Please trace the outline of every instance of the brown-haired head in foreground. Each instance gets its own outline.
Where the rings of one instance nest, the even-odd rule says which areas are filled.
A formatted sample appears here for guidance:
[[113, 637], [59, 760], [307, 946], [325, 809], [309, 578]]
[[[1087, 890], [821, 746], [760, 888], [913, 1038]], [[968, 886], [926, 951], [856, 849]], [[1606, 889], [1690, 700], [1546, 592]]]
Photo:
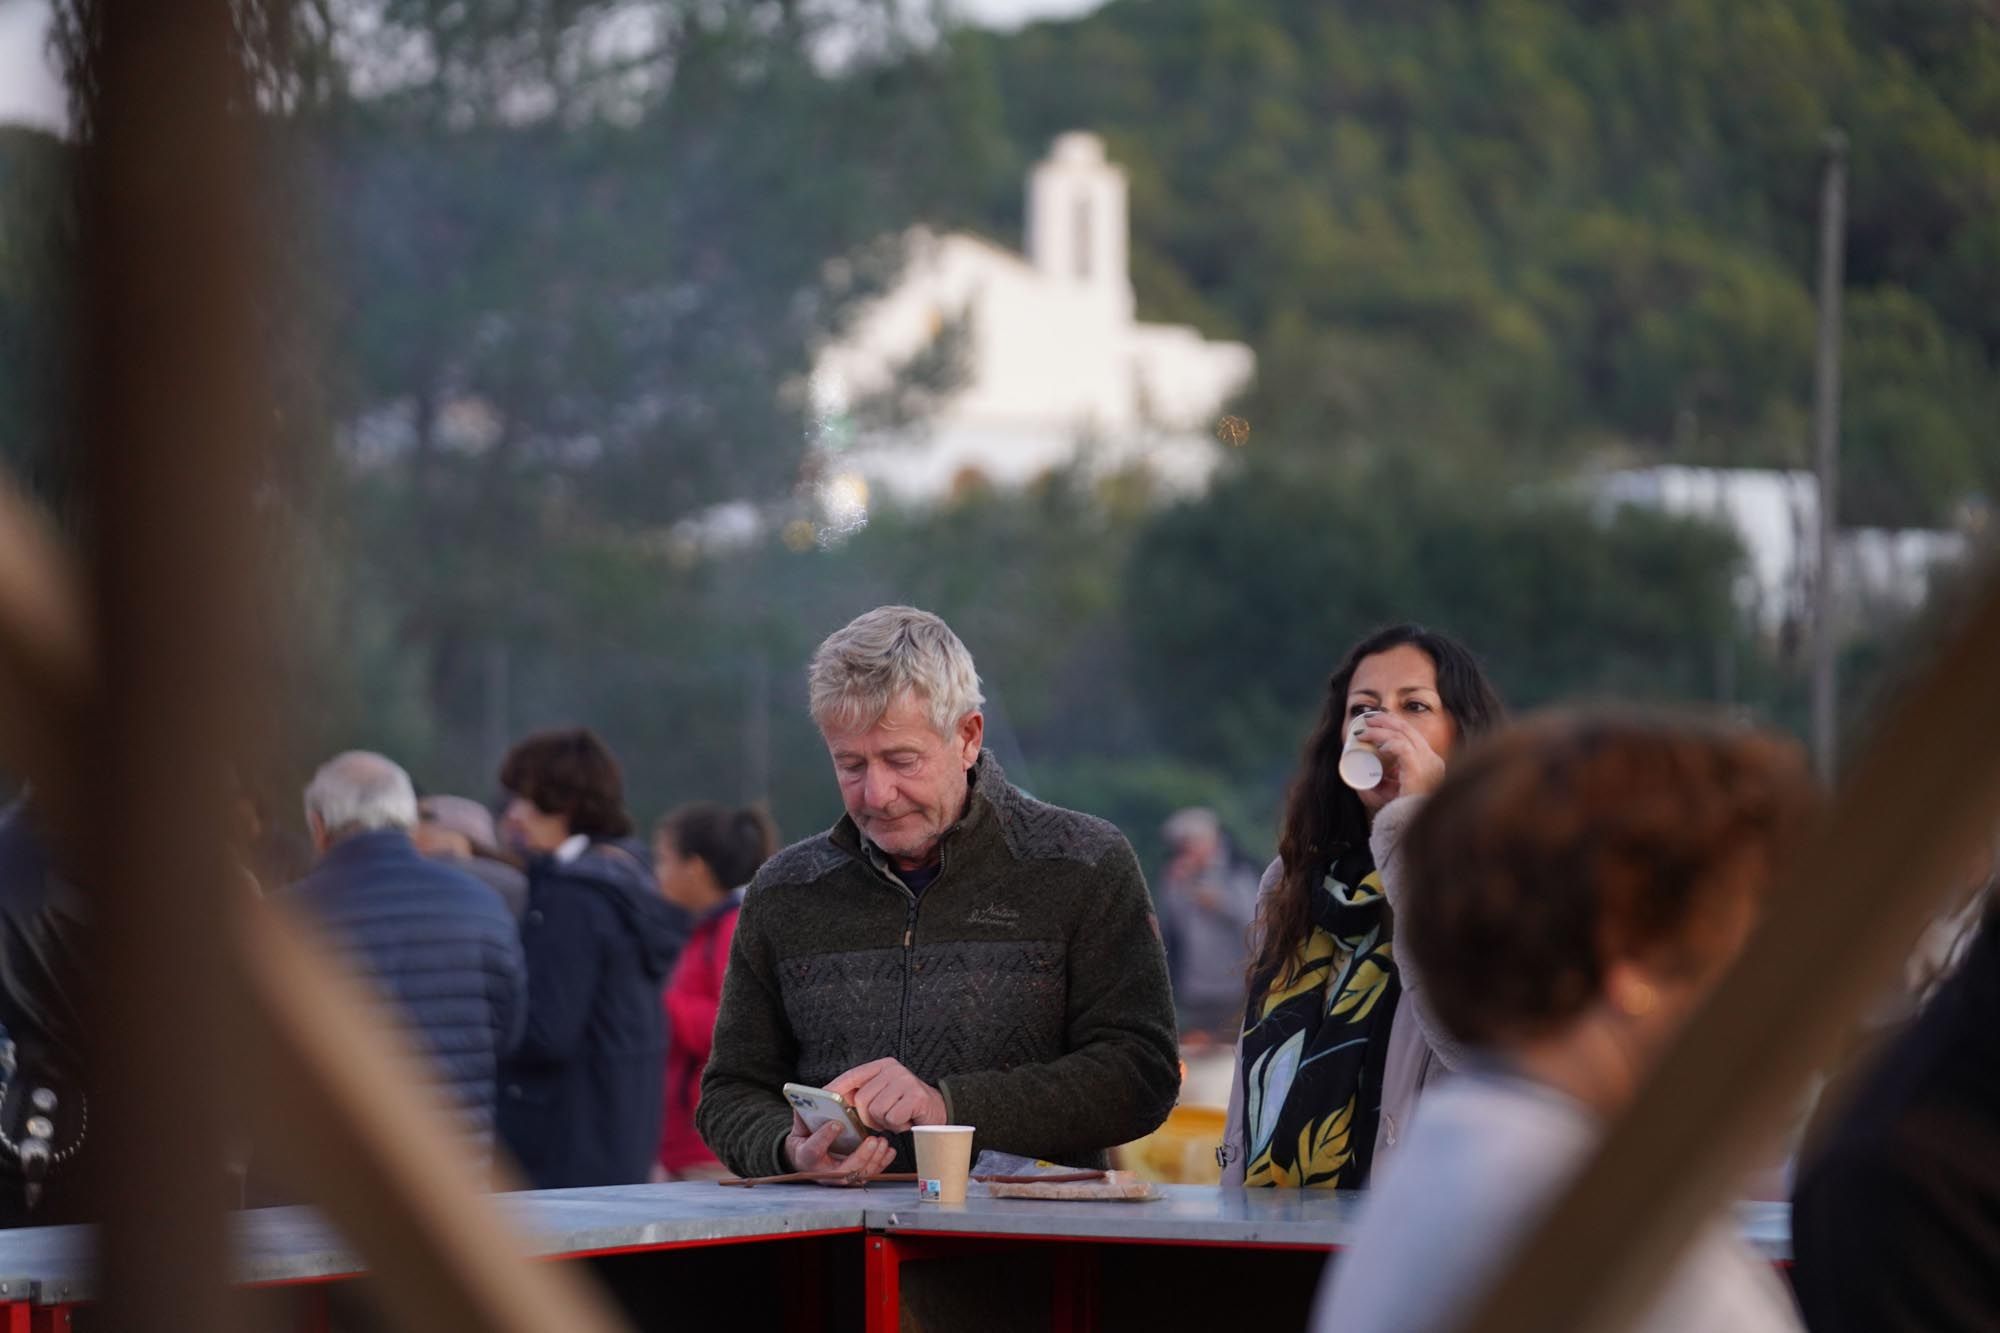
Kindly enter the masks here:
[[1451, 1034], [1473, 1046], [1501, 1046], [1546, 1037], [1582, 1015], [1601, 994], [1610, 965], [1632, 959], [1678, 974], [1697, 975], [1726, 961], [1737, 945], [1723, 924], [1735, 909], [1759, 904], [1780, 865], [1796, 845], [1817, 804], [1805, 756], [1795, 743], [1772, 734], [1703, 718], [1640, 712], [1581, 711], [1546, 714], [1480, 744], [1458, 762], [1406, 833], [1398, 932], [1425, 981], [1429, 1006]]
[[534, 732], [511, 748], [500, 767], [499, 782], [508, 792], [524, 798], [544, 813], [566, 816], [571, 832], [598, 838], [625, 838], [634, 828], [625, 808], [621, 765], [606, 744], [589, 728], [568, 728]]

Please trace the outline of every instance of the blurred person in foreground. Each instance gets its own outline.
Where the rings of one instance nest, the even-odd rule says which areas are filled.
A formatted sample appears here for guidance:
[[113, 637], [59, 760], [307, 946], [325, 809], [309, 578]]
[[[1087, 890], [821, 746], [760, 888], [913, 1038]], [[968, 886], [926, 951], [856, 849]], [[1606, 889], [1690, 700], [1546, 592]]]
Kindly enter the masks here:
[[1805, 1112], [1792, 1159], [1784, 1164], [1769, 1198], [1787, 1198], [1800, 1178], [1798, 1166], [1814, 1161], [1842, 1121], [1858, 1089], [1872, 1077], [1885, 1052], [1906, 1036], [1931, 1003], [1963, 966], [1980, 936], [1993, 899], [1996, 874], [2000, 874], [2000, 850], [1989, 842], [1967, 859], [1960, 888], [1926, 923], [1904, 964], [1902, 973], [1855, 1021], [1838, 1053], [1823, 1072], [1823, 1081]]
[[[1332, 1262], [1312, 1327], [1332, 1333], [1424, 1333], [1451, 1328], [1595, 1149], [1607, 1123], [1631, 1102], [1660, 1054], [1743, 947], [1779, 868], [1804, 833], [1816, 801], [1803, 756], [1793, 743], [1747, 729], [1636, 713], [1549, 714], [1483, 743], [1458, 763], [1413, 822], [1403, 854], [1400, 921], [1407, 969], [1423, 977], [1432, 1014], [1468, 1051], [1465, 1065], [1418, 1106], [1404, 1146], [1363, 1205], [1356, 1244]], [[1786, 1333], [1801, 1327], [1782, 1279], [1734, 1233], [1726, 1212], [1703, 1230], [1630, 1329], [1654, 1333]]]
[[[51, 863], [51, 838], [31, 797], [25, 796], [0, 810], [0, 1027], [15, 1044], [17, 1066], [0, 1109], [0, 1122], [15, 1145], [0, 1149], [0, 1229], [91, 1221], [100, 1216], [106, 1195], [98, 1168], [100, 1156], [86, 1140], [89, 1099], [83, 1078], [93, 1004], [88, 992], [91, 917], [83, 893]], [[47, 1087], [57, 1094], [51, 1145], [74, 1154], [38, 1183], [27, 1180], [19, 1157], [34, 1088]]]
[[[1352, 647], [1330, 677], [1322, 710], [1292, 783], [1281, 829], [1280, 854], [1263, 876], [1249, 972], [1248, 995], [1221, 1156], [1225, 1186], [1352, 1189], [1366, 1186], [1379, 1160], [1393, 1152], [1421, 1092], [1455, 1062], [1449, 1041], [1430, 1020], [1420, 989], [1401, 967], [1395, 859], [1404, 831], [1462, 743], [1500, 724], [1505, 710], [1472, 652], [1447, 635], [1404, 623], [1377, 631]], [[1359, 791], [1342, 780], [1338, 766], [1351, 724], [1367, 714], [1361, 737], [1384, 762], [1379, 785]]]
[[1904, 966], [1903, 981], [1907, 998], [1905, 1018], [1915, 1017], [1963, 966], [1983, 932], [1995, 901], [1996, 885], [2000, 885], [2000, 846], [1990, 841], [1980, 846], [1968, 860], [1959, 891], [1928, 921]]
[[319, 863], [282, 898], [325, 932], [355, 973], [378, 989], [437, 1071], [441, 1085], [479, 1151], [490, 1155], [494, 1131], [497, 1075], [500, 1062], [521, 1037], [526, 1001], [522, 954], [513, 919], [490, 890], [471, 876], [420, 856], [409, 835], [417, 822], [417, 801], [406, 771], [380, 754], [356, 751], [335, 756], [317, 771], [304, 793], [305, 817]]
[[[1812, 1333], [1857, 1333], [1885, 1329], [1965, 1333], [2000, 1328], [2000, 919], [1984, 889], [1977, 896], [1978, 928], [1964, 937], [1942, 928], [1952, 947], [1928, 950], [1930, 967], [1939, 967], [1938, 955], [1961, 954], [1920, 1014], [1832, 1099], [1818, 1142], [1804, 1149], [1793, 1197], [1794, 1284]], [[1912, 980], [1927, 981], [1930, 968], [1918, 963]]]
[[662, 1179], [713, 1179], [727, 1172], [703, 1142], [694, 1124], [701, 1079], [711, 1051], [725, 972], [745, 887], [776, 848], [776, 831], [767, 814], [756, 808], [732, 809], [711, 801], [682, 806], [661, 819], [653, 834], [654, 869], [662, 896], [691, 915], [694, 926], [665, 990], [664, 1005], [670, 1035], [664, 1092], [665, 1106], [657, 1162]]
[[[721, 1160], [744, 1176], [839, 1169], [852, 1179], [912, 1168], [911, 1126], [959, 1123], [976, 1128], [975, 1146], [1081, 1166], [1105, 1166], [1108, 1149], [1152, 1132], [1172, 1109], [1179, 1084], [1175, 1024], [1165, 961], [1145, 884], [1130, 844], [1110, 823], [1036, 801], [1010, 785], [984, 744], [983, 697], [970, 653], [939, 617], [893, 605], [866, 613], [824, 641], [809, 666], [810, 711], [825, 740], [846, 813], [833, 828], [777, 854], [756, 876], [742, 908], [696, 1119], [703, 1137]], [[808, 1134], [780, 1092], [788, 1080], [841, 1092], [876, 1133], [848, 1156], [832, 1153], [837, 1123]]]
[[527, 877], [521, 869], [501, 857], [495, 823], [487, 807], [469, 798], [451, 795], [433, 795], [419, 799], [419, 820], [412, 837], [421, 854], [469, 874], [492, 889], [517, 919], [526, 911]]
[[667, 1048], [661, 989], [689, 931], [689, 913], [661, 897], [624, 805], [622, 768], [595, 733], [581, 728], [538, 732], [517, 744], [504, 759], [499, 780], [511, 797], [502, 819], [502, 836], [526, 861], [530, 891], [520, 927], [527, 968], [529, 1001], [526, 1035], [503, 1071], [500, 1128], [503, 1142], [535, 1189], [638, 1183], [648, 1181], [661, 1126], [663, 1069]]
[[1257, 902], [1257, 870], [1240, 862], [1216, 813], [1203, 807], [1179, 810], [1166, 821], [1162, 830], [1172, 854], [1159, 885], [1159, 913], [1183, 1042], [1201, 1042], [1219, 1035], [1232, 1039], [1244, 1002], [1243, 970], [1248, 957], [1247, 933]]

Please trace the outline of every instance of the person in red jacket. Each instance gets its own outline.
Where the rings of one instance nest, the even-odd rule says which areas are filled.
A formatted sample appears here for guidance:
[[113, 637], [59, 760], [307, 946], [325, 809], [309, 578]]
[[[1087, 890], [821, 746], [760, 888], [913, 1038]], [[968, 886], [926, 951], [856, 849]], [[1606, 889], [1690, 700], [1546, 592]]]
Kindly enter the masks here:
[[663, 993], [670, 1040], [665, 1076], [665, 1109], [657, 1159], [660, 1179], [711, 1179], [728, 1174], [697, 1133], [694, 1120], [703, 1070], [709, 1058], [725, 972], [744, 888], [777, 847], [776, 830], [768, 816], [757, 808], [730, 809], [710, 801], [679, 807], [661, 819], [654, 832], [655, 870], [662, 895], [694, 917], [696, 924]]

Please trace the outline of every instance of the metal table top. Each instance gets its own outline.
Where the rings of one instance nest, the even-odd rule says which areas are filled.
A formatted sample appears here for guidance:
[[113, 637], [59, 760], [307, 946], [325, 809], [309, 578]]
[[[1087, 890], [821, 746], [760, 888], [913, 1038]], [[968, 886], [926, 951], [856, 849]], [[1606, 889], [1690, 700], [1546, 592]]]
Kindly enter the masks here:
[[[1253, 1245], [1289, 1245], [1338, 1248], [1352, 1243], [1363, 1194], [1344, 1191], [1222, 1189], [1210, 1186], [1164, 1186], [1161, 1199], [1145, 1203], [1067, 1202], [990, 1198], [971, 1193], [963, 1206], [909, 1201], [889, 1206], [881, 1189], [869, 1190], [868, 1228], [914, 1235], [995, 1235], [1069, 1237], [1112, 1240]], [[1789, 1207], [1782, 1203], [1744, 1203], [1735, 1208], [1741, 1234], [1761, 1256], [1773, 1262], [1790, 1261]]]
[[[1201, 1186], [1164, 1186], [1161, 1199], [1141, 1203], [1065, 1202], [990, 1198], [976, 1192], [962, 1205], [919, 1204], [910, 1185], [878, 1185], [865, 1190], [836, 1190], [807, 1185], [725, 1189], [706, 1182], [534, 1192], [499, 1196], [496, 1201], [535, 1256], [579, 1255], [712, 1242], [776, 1239], [814, 1232], [876, 1230], [907, 1235], [1065, 1237], [1112, 1241], [1338, 1248], [1352, 1241], [1362, 1195], [1343, 1192], [1221, 1189]], [[237, 1281], [248, 1284], [303, 1282], [357, 1274], [367, 1267], [359, 1252], [313, 1210], [295, 1207], [257, 1210], [236, 1215]], [[30, 1285], [42, 1303], [84, 1301], [93, 1297], [93, 1234], [86, 1226], [0, 1230], [0, 1272], [26, 1275], [0, 1281], [0, 1301]], [[1742, 1234], [1762, 1256], [1776, 1263], [1790, 1260], [1789, 1211], [1783, 1203], [1738, 1204], [1736, 1217]]]
[[[725, 1189], [706, 1182], [532, 1192], [497, 1196], [495, 1201], [520, 1235], [526, 1252], [539, 1256], [578, 1255], [709, 1242], [773, 1239], [802, 1233], [863, 1228], [865, 1193], [808, 1186], [766, 1186], [748, 1190]], [[235, 1216], [236, 1281], [247, 1284], [303, 1282], [357, 1274], [367, 1269], [361, 1253], [315, 1211], [301, 1206], [246, 1211]], [[36, 1283], [35, 1298], [45, 1304], [90, 1300], [94, 1294], [94, 1242], [89, 1226], [0, 1230], [0, 1272], [24, 1272]]]

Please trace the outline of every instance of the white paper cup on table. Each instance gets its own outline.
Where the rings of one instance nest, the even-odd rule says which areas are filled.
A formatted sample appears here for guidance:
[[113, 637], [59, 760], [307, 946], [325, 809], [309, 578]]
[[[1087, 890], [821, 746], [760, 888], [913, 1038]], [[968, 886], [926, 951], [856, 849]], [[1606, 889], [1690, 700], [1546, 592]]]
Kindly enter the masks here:
[[961, 1203], [965, 1201], [971, 1161], [974, 1127], [953, 1125], [911, 1127], [914, 1140], [920, 1202]]
[[1348, 725], [1345, 742], [1337, 767], [1341, 779], [1350, 787], [1357, 790], [1369, 790], [1378, 785], [1383, 778], [1383, 766], [1380, 756], [1372, 745], [1359, 739], [1360, 733], [1366, 728], [1369, 717], [1383, 710], [1369, 710], [1354, 717]]

